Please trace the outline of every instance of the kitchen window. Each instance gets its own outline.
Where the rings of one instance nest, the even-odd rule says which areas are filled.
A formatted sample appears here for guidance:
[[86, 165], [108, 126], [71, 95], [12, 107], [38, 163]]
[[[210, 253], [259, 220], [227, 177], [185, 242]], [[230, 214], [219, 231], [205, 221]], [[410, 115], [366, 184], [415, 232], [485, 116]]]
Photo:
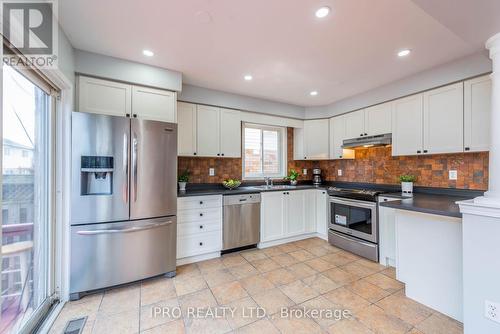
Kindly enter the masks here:
[[253, 124], [244, 124], [242, 133], [243, 151], [243, 179], [261, 179], [265, 177], [278, 178], [284, 177], [286, 172], [286, 128], [282, 127], [277, 127]]

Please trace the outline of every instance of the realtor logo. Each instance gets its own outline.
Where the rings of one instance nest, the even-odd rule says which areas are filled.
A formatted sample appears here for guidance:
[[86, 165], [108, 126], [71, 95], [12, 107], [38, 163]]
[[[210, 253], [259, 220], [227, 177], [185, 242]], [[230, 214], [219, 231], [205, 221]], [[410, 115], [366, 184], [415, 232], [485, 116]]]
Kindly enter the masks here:
[[[55, 0], [33, 0], [29, 1], [15, 0], [0, 0], [1, 5], [2, 33], [4, 40], [2, 60], [4, 64], [11, 66], [23, 67], [34, 66], [40, 68], [55, 68], [57, 65], [57, 35], [58, 29], [56, 17], [57, 11], [57, 5]], [[17, 57], [11, 50], [23, 56]]]

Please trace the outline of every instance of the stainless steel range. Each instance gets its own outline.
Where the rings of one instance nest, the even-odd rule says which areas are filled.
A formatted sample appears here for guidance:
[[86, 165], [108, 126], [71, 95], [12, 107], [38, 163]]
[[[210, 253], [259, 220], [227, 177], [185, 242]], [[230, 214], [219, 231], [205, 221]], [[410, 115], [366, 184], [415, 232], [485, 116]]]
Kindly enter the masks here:
[[333, 245], [374, 261], [378, 261], [378, 228], [377, 197], [381, 192], [379, 191], [359, 189], [351, 189], [330, 187], [327, 192], [330, 196], [329, 203], [330, 208], [329, 213], [329, 242]]

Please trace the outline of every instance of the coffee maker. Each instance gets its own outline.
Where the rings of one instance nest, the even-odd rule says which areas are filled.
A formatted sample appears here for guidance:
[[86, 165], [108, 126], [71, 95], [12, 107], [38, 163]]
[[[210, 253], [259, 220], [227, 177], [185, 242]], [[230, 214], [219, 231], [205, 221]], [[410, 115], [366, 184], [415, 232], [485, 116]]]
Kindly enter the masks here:
[[319, 168], [313, 168], [312, 172], [313, 176], [313, 184], [316, 185], [320, 185], [322, 182], [321, 173], [321, 169]]

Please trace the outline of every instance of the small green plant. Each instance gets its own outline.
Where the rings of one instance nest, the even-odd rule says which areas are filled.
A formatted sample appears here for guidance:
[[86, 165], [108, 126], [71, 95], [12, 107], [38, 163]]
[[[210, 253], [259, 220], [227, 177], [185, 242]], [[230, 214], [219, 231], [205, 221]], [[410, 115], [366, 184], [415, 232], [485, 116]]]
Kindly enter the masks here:
[[187, 169], [185, 169], [178, 177], [178, 182], [189, 182], [190, 171]]
[[406, 175], [401, 175], [399, 178], [400, 182], [415, 182], [416, 180], [416, 176], [414, 175], [408, 174], [404, 174]]
[[293, 169], [291, 169], [288, 176], [284, 178], [286, 179], [284, 180], [296, 181], [300, 175], [298, 172]]

